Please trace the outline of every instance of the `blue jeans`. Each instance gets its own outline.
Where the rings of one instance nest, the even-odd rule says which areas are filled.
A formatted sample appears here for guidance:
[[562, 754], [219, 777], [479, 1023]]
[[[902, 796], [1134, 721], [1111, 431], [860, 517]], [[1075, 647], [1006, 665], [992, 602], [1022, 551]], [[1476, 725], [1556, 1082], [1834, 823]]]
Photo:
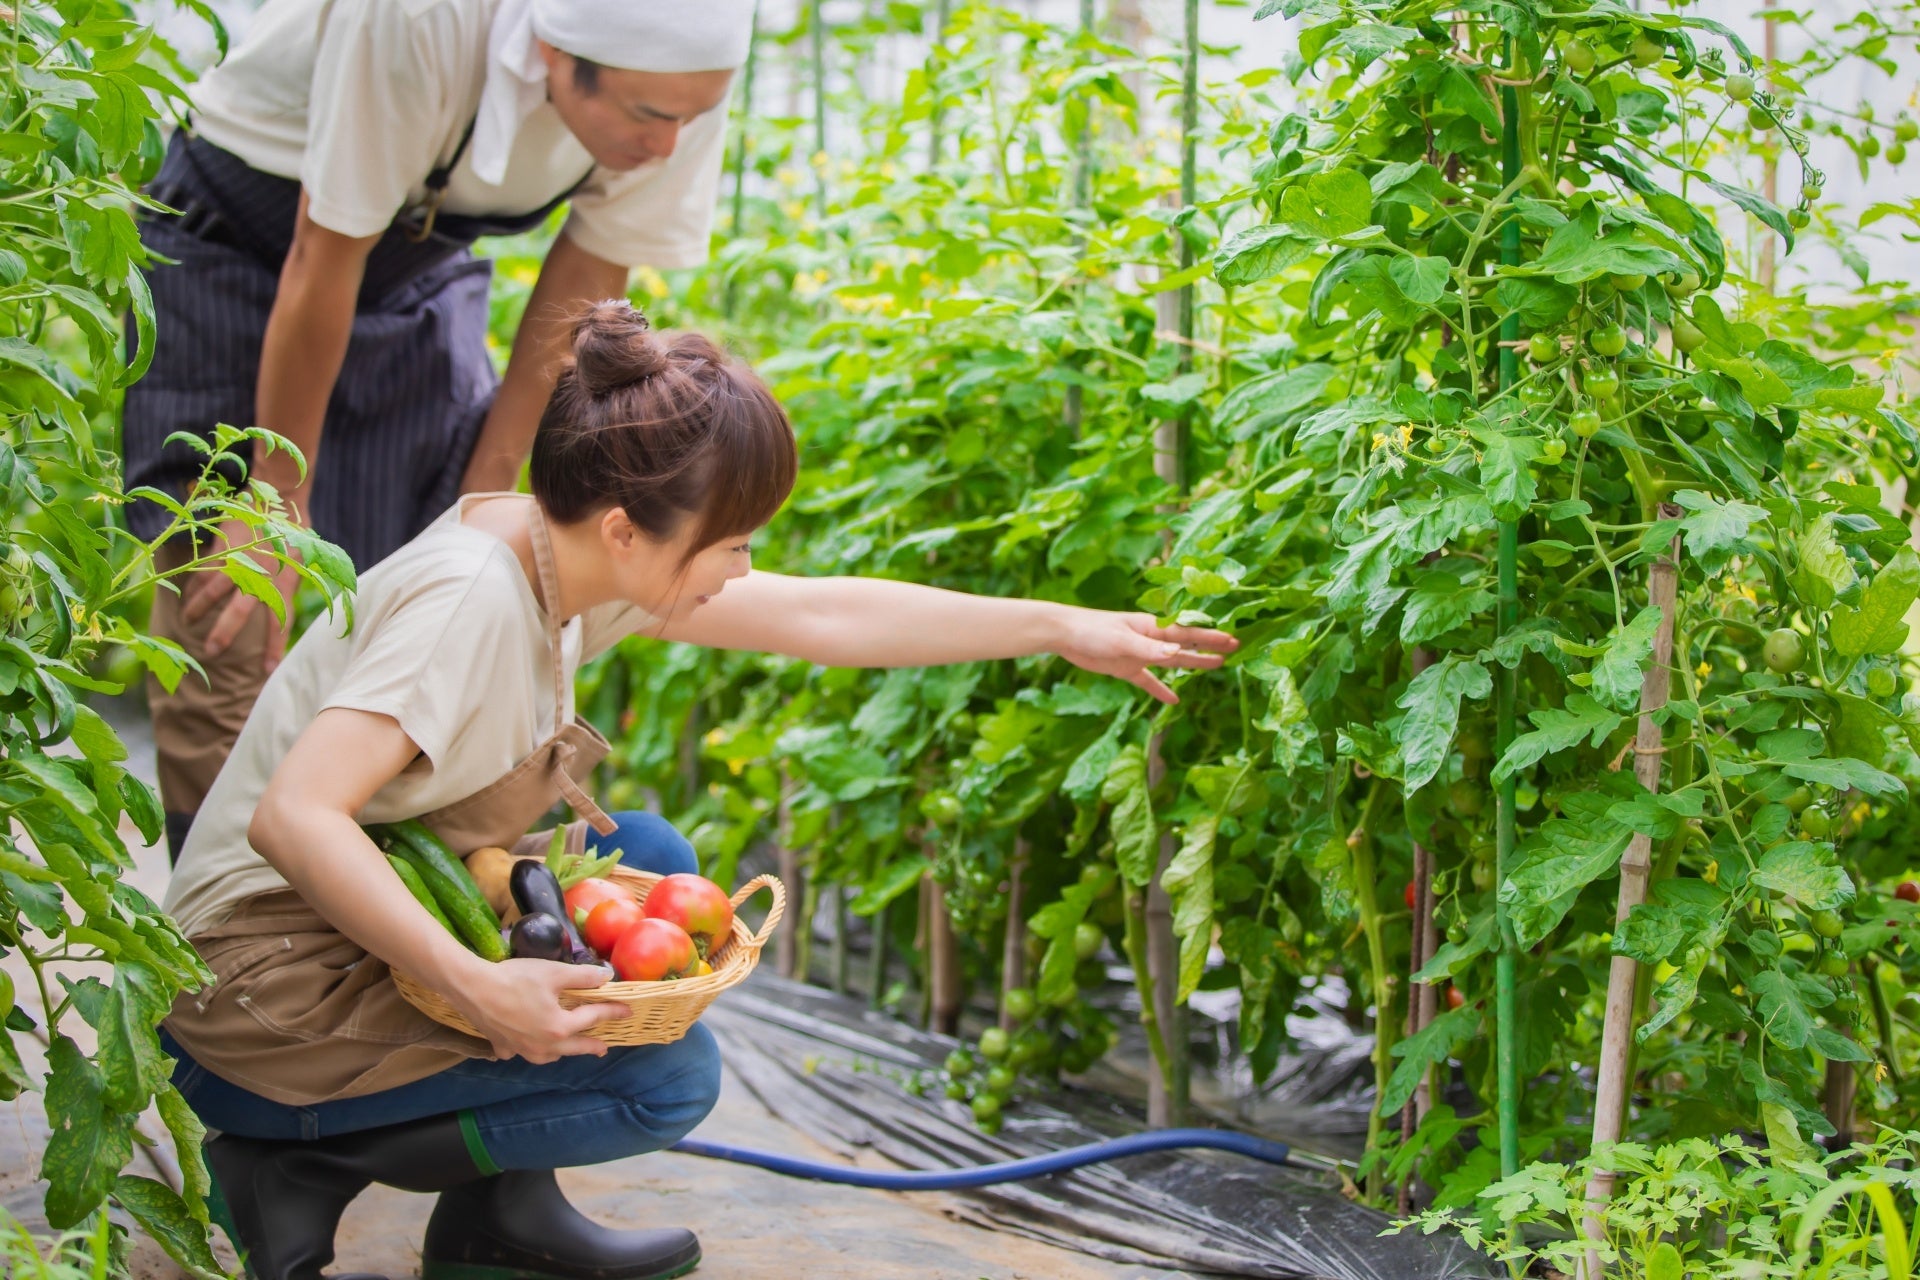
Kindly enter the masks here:
[[[469, 1110], [489, 1158], [500, 1169], [540, 1169], [600, 1163], [665, 1148], [690, 1132], [710, 1111], [718, 1097], [721, 1059], [711, 1034], [698, 1023], [673, 1044], [611, 1047], [604, 1057], [577, 1055], [539, 1066], [522, 1060], [467, 1060], [427, 1078], [391, 1090], [307, 1106], [282, 1105], [227, 1082], [191, 1059], [163, 1031], [162, 1048], [177, 1061], [172, 1081], [208, 1128], [262, 1140], [312, 1139]], [[671, 824], [651, 813], [624, 812], [612, 815], [619, 829], [611, 837], [588, 836], [603, 852], [619, 847], [623, 864], [661, 875], [699, 870], [692, 846]]]

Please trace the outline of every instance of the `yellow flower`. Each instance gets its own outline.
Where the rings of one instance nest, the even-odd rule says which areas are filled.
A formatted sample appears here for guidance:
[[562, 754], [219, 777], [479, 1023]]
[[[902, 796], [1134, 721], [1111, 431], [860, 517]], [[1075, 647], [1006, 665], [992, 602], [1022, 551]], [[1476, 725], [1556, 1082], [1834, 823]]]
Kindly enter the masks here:
[[640, 288], [649, 297], [655, 300], [661, 300], [669, 297], [670, 289], [663, 276], [654, 268], [643, 265], [637, 269], [636, 274]]
[[731, 776], [738, 777], [742, 774], [748, 762], [741, 758], [730, 758], [725, 762]]
[[1413, 427], [1409, 424], [1403, 423], [1400, 427], [1398, 432], [1400, 448], [1405, 449], [1410, 447], [1414, 434]]
[[1375, 433], [1373, 437], [1372, 444], [1373, 449], [1377, 450], [1386, 447], [1388, 443], [1388, 437], [1383, 433]]
[[725, 741], [727, 736], [723, 728], [713, 727], [703, 737], [703, 742], [709, 746], [717, 745]]
[[1712, 667], [1710, 663], [1704, 660], [1696, 667], [1696, 674], [1698, 678], [1704, 680], [1712, 673]]

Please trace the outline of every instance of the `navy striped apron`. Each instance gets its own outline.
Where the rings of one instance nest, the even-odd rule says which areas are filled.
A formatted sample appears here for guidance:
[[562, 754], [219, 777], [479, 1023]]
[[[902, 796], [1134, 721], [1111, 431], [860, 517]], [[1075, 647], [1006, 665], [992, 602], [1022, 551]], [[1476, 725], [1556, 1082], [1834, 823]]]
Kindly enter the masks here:
[[[315, 530], [344, 549], [362, 573], [408, 540], [451, 505], [499, 383], [486, 347], [491, 263], [468, 248], [481, 236], [515, 234], [536, 228], [592, 174], [538, 210], [516, 215], [464, 216], [438, 213], [438, 201], [473, 132], [471, 123], [452, 159], [427, 177], [428, 203], [398, 216], [369, 254], [345, 359], [329, 402], [310, 504]], [[295, 227], [300, 183], [252, 168], [239, 157], [181, 128], [147, 192], [180, 213], [141, 216], [141, 240], [154, 254], [174, 261], [144, 269], [156, 313], [155, 357], [147, 373], [124, 396], [122, 447], [126, 488], [150, 485], [183, 499], [203, 467], [204, 455], [167, 437], [184, 432], [210, 441], [214, 424], [253, 425], [262, 339]], [[149, 541], [163, 533], [170, 515], [153, 502], [133, 501], [126, 507], [131, 532]], [[128, 324], [129, 358], [138, 343]]]

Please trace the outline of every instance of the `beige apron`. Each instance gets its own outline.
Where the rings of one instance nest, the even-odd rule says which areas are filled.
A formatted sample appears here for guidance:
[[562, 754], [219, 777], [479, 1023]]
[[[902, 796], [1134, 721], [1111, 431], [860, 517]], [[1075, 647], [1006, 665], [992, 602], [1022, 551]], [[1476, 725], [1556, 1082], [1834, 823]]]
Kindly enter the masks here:
[[[434, 1022], [405, 1001], [391, 980], [387, 966], [333, 928], [290, 887], [244, 899], [227, 920], [189, 939], [216, 977], [212, 987], [179, 996], [164, 1025], [195, 1061], [225, 1079], [283, 1105], [304, 1105], [373, 1093], [423, 1079], [467, 1058], [492, 1058], [490, 1044]], [[545, 523], [536, 504], [529, 517], [539, 585], [547, 607], [546, 625], [555, 687], [555, 731], [510, 772], [472, 796], [419, 817], [460, 856], [485, 846], [518, 846], [528, 853], [545, 847], [548, 836], [527, 836], [530, 825], [564, 798], [581, 818], [568, 831], [568, 846], [580, 849], [588, 823], [603, 836], [615, 825], [573, 780], [576, 773], [592, 769], [609, 752], [608, 742], [584, 720], [566, 717], [568, 675], [563, 666], [560, 623], [552, 609], [559, 592]]]

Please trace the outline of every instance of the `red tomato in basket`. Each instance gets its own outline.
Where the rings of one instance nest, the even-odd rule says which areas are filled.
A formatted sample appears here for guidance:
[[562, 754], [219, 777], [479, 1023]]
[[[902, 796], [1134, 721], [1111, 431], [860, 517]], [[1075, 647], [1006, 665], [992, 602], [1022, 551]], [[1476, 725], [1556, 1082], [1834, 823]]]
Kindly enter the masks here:
[[612, 951], [611, 962], [619, 979], [625, 981], [657, 981], [689, 976], [701, 962], [691, 937], [679, 926], [663, 920], [643, 919], [619, 939]]
[[648, 894], [642, 909], [647, 918], [667, 921], [677, 925], [692, 937], [701, 957], [707, 957], [730, 937], [734, 915], [733, 907], [725, 891], [712, 881], [694, 874], [682, 873], [664, 877]]
[[588, 911], [581, 932], [587, 944], [603, 956], [610, 955], [622, 937], [645, 919], [639, 902], [630, 896], [602, 900]]
[[634, 901], [633, 894], [607, 879], [595, 877], [583, 880], [566, 890], [564, 896], [565, 906], [576, 927], [582, 927], [588, 914], [600, 903], [611, 900], [621, 900]]

